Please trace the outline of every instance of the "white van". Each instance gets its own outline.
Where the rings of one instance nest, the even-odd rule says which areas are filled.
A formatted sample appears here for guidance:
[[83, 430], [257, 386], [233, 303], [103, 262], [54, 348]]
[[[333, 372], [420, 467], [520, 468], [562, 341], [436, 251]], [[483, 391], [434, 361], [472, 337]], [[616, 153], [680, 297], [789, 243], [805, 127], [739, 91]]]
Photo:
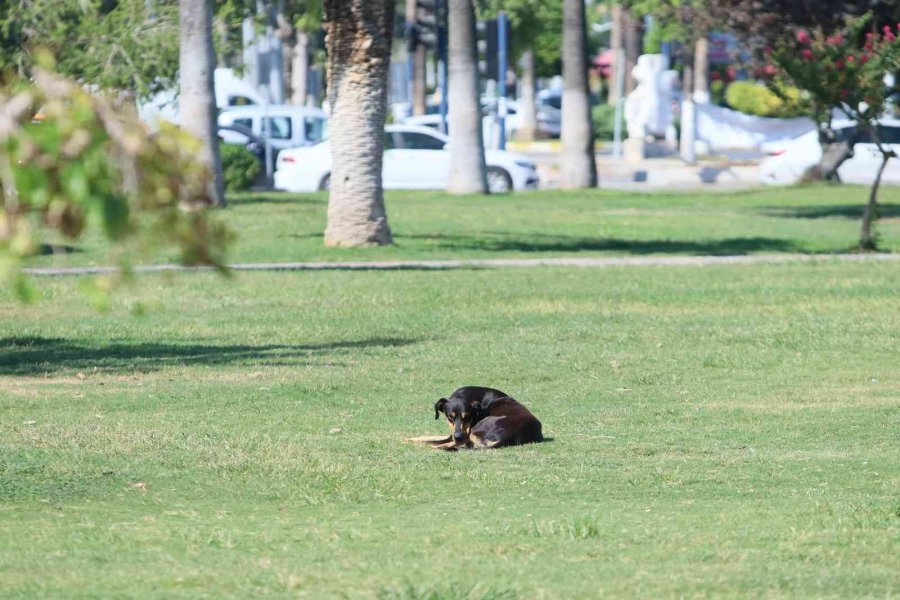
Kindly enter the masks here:
[[[270, 145], [277, 151], [288, 148], [311, 145], [323, 140], [327, 130], [327, 114], [322, 109], [311, 107], [287, 105], [269, 105], [268, 110], [268, 124]], [[265, 110], [263, 106], [252, 105], [229, 107], [221, 111], [218, 117], [218, 125], [236, 125], [248, 128], [259, 138], [264, 139], [266, 134], [263, 121]], [[230, 143], [240, 143], [244, 140], [232, 140], [228, 138], [231, 132], [223, 132], [223, 141]]]

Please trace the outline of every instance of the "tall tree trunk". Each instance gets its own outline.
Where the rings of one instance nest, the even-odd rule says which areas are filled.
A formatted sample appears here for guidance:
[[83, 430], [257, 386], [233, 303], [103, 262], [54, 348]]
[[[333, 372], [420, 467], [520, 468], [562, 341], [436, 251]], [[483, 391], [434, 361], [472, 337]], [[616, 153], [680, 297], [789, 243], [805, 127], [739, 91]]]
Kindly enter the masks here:
[[637, 83], [633, 75], [633, 70], [642, 51], [642, 46], [643, 26], [641, 20], [637, 18], [627, 9], [623, 9], [623, 42], [625, 54], [625, 87], [624, 92], [626, 95], [635, 89]]
[[291, 100], [294, 105], [303, 105], [307, 104], [308, 88], [309, 54], [309, 33], [299, 28], [296, 32], [296, 43], [293, 49], [293, 54], [291, 59], [292, 67], [292, 91]]
[[877, 216], [877, 193], [884, 170], [888, 161], [895, 154], [882, 152], [882, 162], [877, 172], [876, 177], [871, 187], [868, 201], [864, 211], [860, 236], [859, 251], [870, 251], [877, 250], [877, 236], [875, 235], [873, 226]]
[[[412, 81], [411, 91], [412, 95], [411, 102], [413, 115], [424, 115], [426, 111], [426, 50], [424, 44], [416, 41], [412, 57], [412, 73], [410, 74]], [[417, 0], [406, 0], [406, 22], [408, 27], [418, 28]]]
[[531, 141], [535, 138], [537, 130], [536, 91], [536, 75], [535, 58], [533, 48], [530, 47], [523, 52], [520, 62], [522, 70], [521, 87], [521, 96], [519, 102], [520, 123], [517, 133], [519, 139], [525, 141]]
[[451, 110], [449, 114], [450, 162], [447, 191], [454, 194], [487, 193], [487, 185], [477, 69], [474, 7], [471, 0], [448, 0], [448, 56], [449, 86], [448, 99]]
[[226, 50], [229, 46], [228, 41], [228, 25], [224, 17], [225, 16], [217, 15], [214, 18], [214, 23], [215, 31], [219, 39], [219, 48], [216, 53], [216, 66], [224, 68], [229, 66]]
[[596, 187], [597, 179], [591, 113], [591, 106], [588, 88], [587, 50], [584, 0], [563, 0], [563, 85], [561, 139], [562, 146], [561, 157], [561, 188], [572, 189]]
[[682, 89], [684, 91], [681, 112], [681, 127], [679, 148], [682, 159], [691, 165], [696, 162], [695, 142], [696, 138], [696, 108], [691, 91], [694, 85], [694, 74], [693, 45], [689, 44], [686, 48], [686, 54], [684, 62]]
[[225, 206], [224, 188], [218, 143], [214, 86], [215, 57], [212, 38], [212, 0], [179, 0], [179, 119], [183, 128], [198, 137], [201, 142], [200, 159], [212, 175], [208, 189], [211, 200], [216, 206]]
[[608, 86], [607, 104], [614, 105], [619, 101], [619, 92], [617, 84], [619, 80], [618, 76], [619, 70], [625, 68], [620, 59], [620, 50], [623, 48], [624, 10], [621, 4], [617, 3], [612, 5], [610, 40], [610, 48], [613, 54]]
[[325, 246], [358, 246], [391, 244], [392, 238], [384, 205], [382, 181], [384, 130], [387, 111], [387, 90], [394, 10], [394, 0], [325, 0], [323, 4], [328, 74], [328, 93], [331, 110], [330, 128], [332, 167], [325, 239]]
[[412, 106], [414, 115], [425, 115], [427, 106], [426, 98], [427, 94], [426, 75], [426, 45], [419, 43], [413, 57], [413, 99]]
[[698, 39], [695, 44], [694, 59], [694, 69], [693, 74], [694, 78], [693, 97], [695, 103], [706, 104], [710, 103], [709, 78], [709, 51], [708, 38], [704, 36]]
[[282, 40], [282, 62], [283, 72], [284, 94], [285, 103], [293, 103], [294, 75], [294, 67], [293, 60], [296, 50], [297, 42], [296, 35], [285, 36]]

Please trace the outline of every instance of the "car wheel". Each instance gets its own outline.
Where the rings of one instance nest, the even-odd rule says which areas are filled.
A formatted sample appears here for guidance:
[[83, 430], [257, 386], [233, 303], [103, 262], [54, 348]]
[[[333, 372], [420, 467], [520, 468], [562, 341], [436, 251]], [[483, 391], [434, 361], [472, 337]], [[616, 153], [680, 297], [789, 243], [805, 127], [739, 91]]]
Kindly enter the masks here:
[[330, 191], [330, 174], [326, 174], [322, 179], [319, 186], [320, 191]]
[[511, 177], [507, 171], [498, 167], [489, 167], [487, 170], [487, 177], [488, 189], [491, 194], [504, 194], [509, 193], [513, 190], [513, 186]]

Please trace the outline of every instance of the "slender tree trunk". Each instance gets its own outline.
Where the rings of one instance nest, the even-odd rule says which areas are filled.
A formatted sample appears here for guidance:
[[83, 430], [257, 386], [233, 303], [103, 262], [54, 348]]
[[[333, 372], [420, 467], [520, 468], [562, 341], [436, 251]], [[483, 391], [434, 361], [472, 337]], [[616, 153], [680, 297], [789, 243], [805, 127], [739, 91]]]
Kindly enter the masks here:
[[620, 59], [620, 51], [623, 47], [623, 35], [624, 23], [623, 8], [621, 4], [616, 3], [612, 5], [612, 27], [610, 31], [610, 48], [613, 53], [612, 64], [608, 86], [609, 91], [607, 97], [607, 104], [614, 105], [619, 101], [619, 91], [617, 87], [618, 77], [619, 70], [625, 68]]
[[520, 140], [531, 141], [535, 138], [537, 130], [536, 91], [536, 72], [534, 50], [530, 47], [522, 53], [520, 61], [522, 70], [521, 87], [521, 95], [519, 102], [520, 123], [517, 135]]
[[[412, 57], [412, 95], [411, 102], [413, 115], [424, 115], [426, 111], [426, 78], [425, 74], [426, 62], [426, 50], [424, 44], [416, 42]], [[418, 27], [417, 0], [406, 0], [406, 21], [408, 26], [414, 27]]]
[[295, 54], [297, 42], [295, 34], [285, 37], [282, 41], [282, 60], [285, 103], [293, 104], [294, 72], [293, 58]]
[[693, 96], [695, 103], [706, 104], [710, 102], [709, 81], [709, 53], [708, 38], [702, 37], [695, 42], [693, 77], [694, 75]]
[[476, 54], [475, 17], [472, 0], [448, 0], [448, 72], [449, 86], [448, 99], [451, 109], [449, 114], [450, 162], [447, 191], [454, 194], [487, 193], [487, 185]]
[[384, 205], [382, 181], [384, 130], [387, 111], [387, 89], [394, 11], [394, 0], [324, 0], [324, 6], [328, 76], [328, 95], [331, 106], [330, 130], [332, 162], [325, 246], [358, 246], [391, 244], [392, 238]]
[[426, 45], [419, 43], [413, 57], [413, 101], [412, 106], [414, 115], [425, 115], [427, 106], [426, 98], [427, 94], [426, 77]]
[[212, 38], [212, 0], [179, 0], [179, 37], [180, 41], [179, 62], [179, 117], [182, 127], [201, 141], [200, 160], [209, 170], [212, 176], [208, 189], [209, 196], [214, 205], [221, 206], [225, 205], [224, 188], [218, 143], [214, 86], [215, 57]]
[[888, 161], [893, 155], [892, 153], [886, 153], [882, 152], [882, 162], [877, 172], [876, 177], [870, 190], [869, 198], [864, 211], [861, 229], [859, 251], [870, 251], [877, 250], [877, 237], [874, 232], [874, 223], [877, 218], [877, 193], [884, 170]]
[[216, 53], [216, 67], [228, 67], [228, 57], [225, 50], [228, 48], [228, 26], [223, 16], [214, 16], [214, 24], [215, 30], [220, 42], [220, 46]]
[[[682, 89], [684, 91], [681, 110], [680, 155], [685, 162], [692, 164], [696, 162], [695, 142], [696, 138], [696, 108], [691, 91], [694, 85], [694, 65], [693, 52], [688, 50], [684, 62]], [[694, 46], [687, 46], [692, 50]]]
[[591, 106], [588, 88], [587, 53], [584, 0], [563, 0], [563, 85], [561, 139], [562, 146], [561, 157], [561, 188], [570, 189], [597, 187], [597, 179], [591, 113]]
[[643, 26], [641, 21], [637, 18], [627, 9], [623, 9], [623, 42], [625, 53], [625, 88], [624, 92], [626, 95], [635, 89], [637, 83], [633, 75], [633, 70], [642, 51], [642, 46]]
[[293, 104], [298, 105], [303, 105], [307, 104], [308, 88], [309, 54], [309, 33], [301, 29], [296, 30], [296, 43], [293, 49], [293, 54], [291, 58], [292, 84], [292, 92], [291, 99]]

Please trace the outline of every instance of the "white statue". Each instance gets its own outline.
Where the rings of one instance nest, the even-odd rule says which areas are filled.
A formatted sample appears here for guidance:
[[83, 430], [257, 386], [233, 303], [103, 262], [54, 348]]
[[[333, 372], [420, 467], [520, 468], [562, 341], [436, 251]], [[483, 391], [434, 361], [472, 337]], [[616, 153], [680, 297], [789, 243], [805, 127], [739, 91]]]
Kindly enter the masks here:
[[624, 112], [627, 124], [628, 138], [642, 140], [648, 136], [663, 137], [672, 122], [672, 94], [678, 78], [677, 72], [668, 68], [668, 59], [662, 54], [648, 54], [640, 56], [632, 72], [634, 78], [637, 82], [635, 89], [628, 95], [625, 101]]

